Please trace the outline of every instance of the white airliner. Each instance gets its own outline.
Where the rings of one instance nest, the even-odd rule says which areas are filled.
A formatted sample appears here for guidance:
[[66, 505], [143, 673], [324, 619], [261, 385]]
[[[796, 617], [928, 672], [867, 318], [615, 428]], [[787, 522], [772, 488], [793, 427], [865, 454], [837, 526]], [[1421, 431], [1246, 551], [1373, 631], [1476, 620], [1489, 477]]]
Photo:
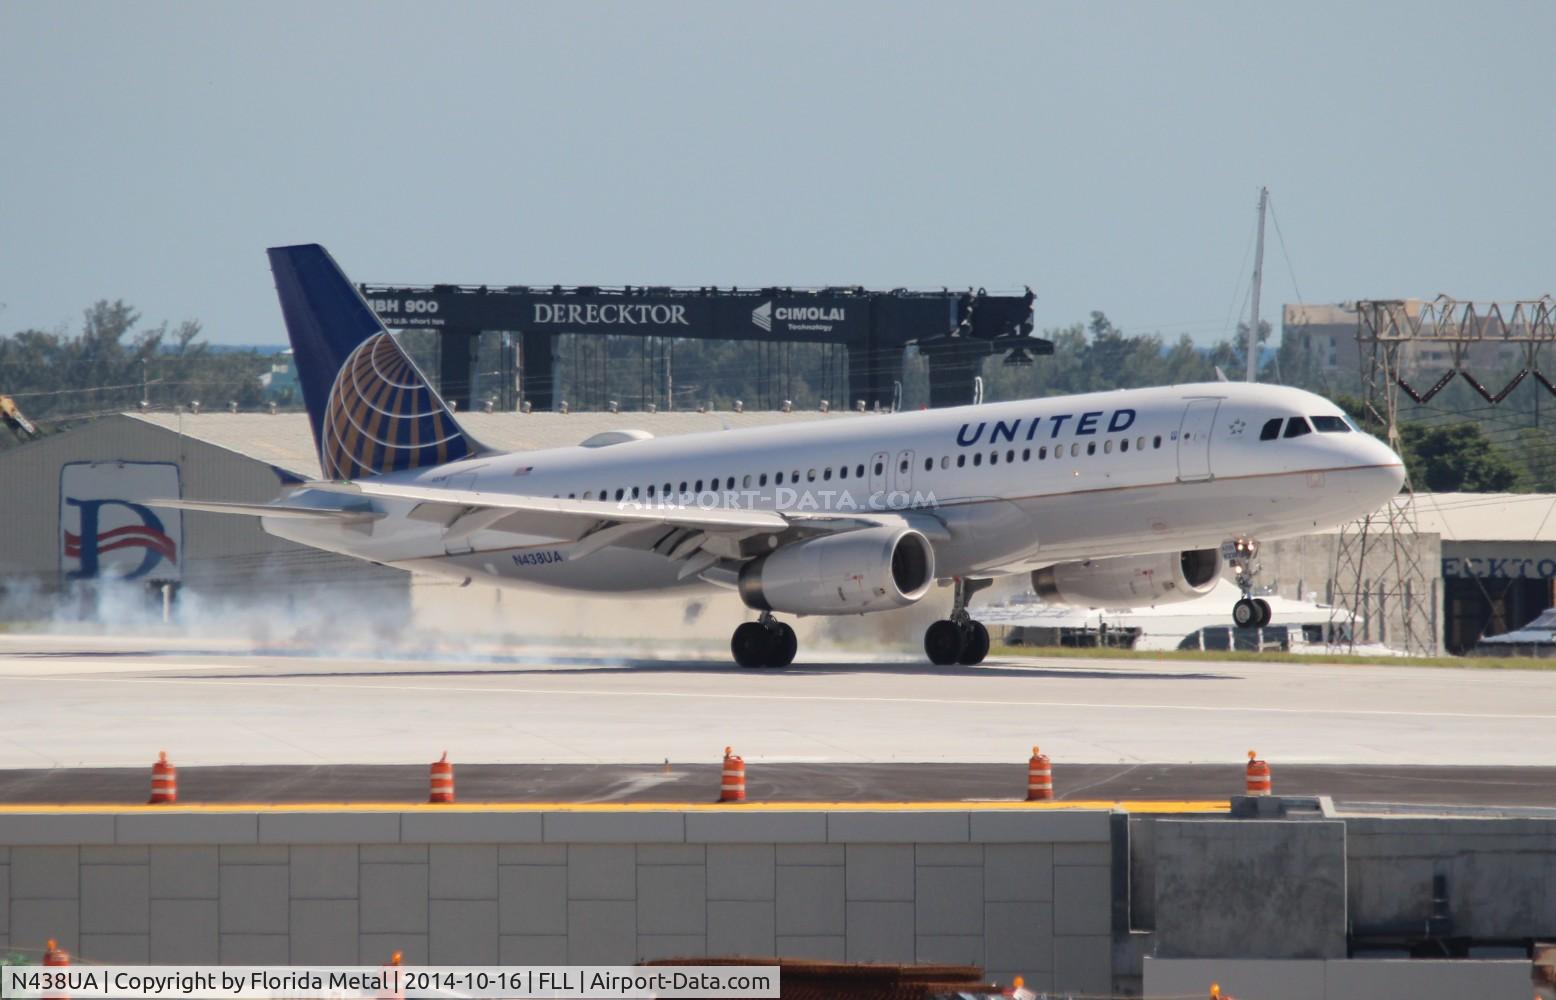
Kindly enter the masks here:
[[1223, 382], [1098, 393], [660, 438], [632, 430], [599, 435], [575, 447], [497, 454], [471, 439], [323, 248], [309, 244], [268, 251], [325, 477], [267, 505], [176, 500], [164, 506], [259, 516], [266, 531], [304, 544], [390, 566], [498, 584], [621, 595], [707, 587], [732, 588], [759, 617], [734, 629], [732, 655], [743, 666], [786, 666], [796, 655], [795, 632], [774, 615], [856, 615], [913, 605], [938, 582], [955, 584], [952, 613], [926, 630], [925, 651], [935, 664], [978, 664], [988, 652], [988, 631], [968, 613], [968, 598], [995, 576], [1030, 573], [1039, 594], [1073, 604], [1115, 608], [1165, 604], [1201, 596], [1215, 587], [1228, 557], [1237, 565], [1243, 596], [1231, 610], [1238, 626], [1268, 624], [1268, 605], [1250, 596], [1246, 569], [1257, 541], [1323, 530], [1377, 509], [1399, 490], [1404, 474], [1399, 457], [1320, 396], [1292, 388]]

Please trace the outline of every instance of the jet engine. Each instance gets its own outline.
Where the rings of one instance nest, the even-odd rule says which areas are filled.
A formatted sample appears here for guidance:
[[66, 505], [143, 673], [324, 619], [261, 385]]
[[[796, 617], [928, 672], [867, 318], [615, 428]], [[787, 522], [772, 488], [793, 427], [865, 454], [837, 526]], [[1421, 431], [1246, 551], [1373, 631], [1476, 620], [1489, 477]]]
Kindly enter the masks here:
[[753, 609], [801, 614], [852, 614], [900, 608], [913, 604], [927, 592], [936, 575], [933, 548], [925, 536], [912, 528], [876, 527], [817, 537], [788, 544], [745, 565], [739, 575], [739, 592], [745, 604]]
[[1087, 607], [1130, 608], [1176, 603], [1203, 596], [1213, 589], [1221, 573], [1222, 559], [1218, 549], [1197, 549], [1146, 556], [1119, 557], [1058, 564], [1032, 572], [1034, 590], [1042, 600]]

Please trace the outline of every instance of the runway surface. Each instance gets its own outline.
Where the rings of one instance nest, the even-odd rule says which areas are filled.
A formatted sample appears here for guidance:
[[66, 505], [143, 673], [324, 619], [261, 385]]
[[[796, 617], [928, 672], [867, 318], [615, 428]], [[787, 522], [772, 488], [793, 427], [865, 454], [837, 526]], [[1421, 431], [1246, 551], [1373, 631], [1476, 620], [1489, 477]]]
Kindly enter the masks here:
[[[938, 802], [988, 803], [1023, 799], [1027, 777], [1025, 764], [770, 764], [748, 767], [748, 802]], [[1556, 808], [1556, 767], [1416, 767], [1392, 765], [1281, 765], [1275, 772], [1275, 791], [1284, 796], [1331, 796], [1340, 807], [1358, 803]], [[457, 765], [456, 794], [460, 803], [712, 803], [719, 794], [721, 764], [673, 763], [666, 765]], [[180, 804], [415, 803], [427, 801], [428, 770], [425, 765], [331, 766], [285, 766], [180, 768]], [[1244, 774], [1237, 764], [1060, 764], [1053, 767], [1056, 800], [1092, 802], [1222, 802], [1242, 791]], [[148, 797], [148, 768], [19, 769], [0, 771], [0, 804], [143, 804]]]
[[917, 660], [816, 654], [783, 671], [741, 670], [714, 653], [622, 656], [607, 649], [553, 648], [502, 649], [427, 643], [413, 651], [334, 652], [252, 646], [248, 641], [125, 636], [0, 634], [0, 768], [147, 767], [162, 748], [181, 766], [426, 764], [445, 750], [461, 764], [714, 764], [727, 744], [752, 763], [838, 764], [936, 762], [1020, 765], [1036, 743], [1059, 764], [1213, 763], [1238, 767], [1253, 747], [1278, 769], [1291, 764], [1438, 765], [1556, 765], [1556, 672], [1165, 661], [1014, 659], [946, 670]]

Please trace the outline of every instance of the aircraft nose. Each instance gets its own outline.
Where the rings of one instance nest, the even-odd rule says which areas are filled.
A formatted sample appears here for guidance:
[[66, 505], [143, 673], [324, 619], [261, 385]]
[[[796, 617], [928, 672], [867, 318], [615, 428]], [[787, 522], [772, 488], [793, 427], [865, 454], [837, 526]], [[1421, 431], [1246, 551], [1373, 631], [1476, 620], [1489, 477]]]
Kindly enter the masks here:
[[1406, 475], [1402, 458], [1382, 441], [1370, 435], [1363, 435], [1358, 443], [1357, 464], [1368, 472], [1369, 487], [1375, 484], [1380, 504], [1397, 493], [1403, 485]]

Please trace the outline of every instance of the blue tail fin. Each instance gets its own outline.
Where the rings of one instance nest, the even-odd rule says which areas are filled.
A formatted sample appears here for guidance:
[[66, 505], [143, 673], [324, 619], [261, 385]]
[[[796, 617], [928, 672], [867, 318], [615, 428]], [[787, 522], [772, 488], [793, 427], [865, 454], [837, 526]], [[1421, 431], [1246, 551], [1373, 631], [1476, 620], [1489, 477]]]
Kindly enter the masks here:
[[484, 449], [460, 428], [451, 411], [385, 328], [325, 249], [317, 244], [268, 249], [269, 257], [324, 477], [337, 480], [433, 466], [467, 457]]

